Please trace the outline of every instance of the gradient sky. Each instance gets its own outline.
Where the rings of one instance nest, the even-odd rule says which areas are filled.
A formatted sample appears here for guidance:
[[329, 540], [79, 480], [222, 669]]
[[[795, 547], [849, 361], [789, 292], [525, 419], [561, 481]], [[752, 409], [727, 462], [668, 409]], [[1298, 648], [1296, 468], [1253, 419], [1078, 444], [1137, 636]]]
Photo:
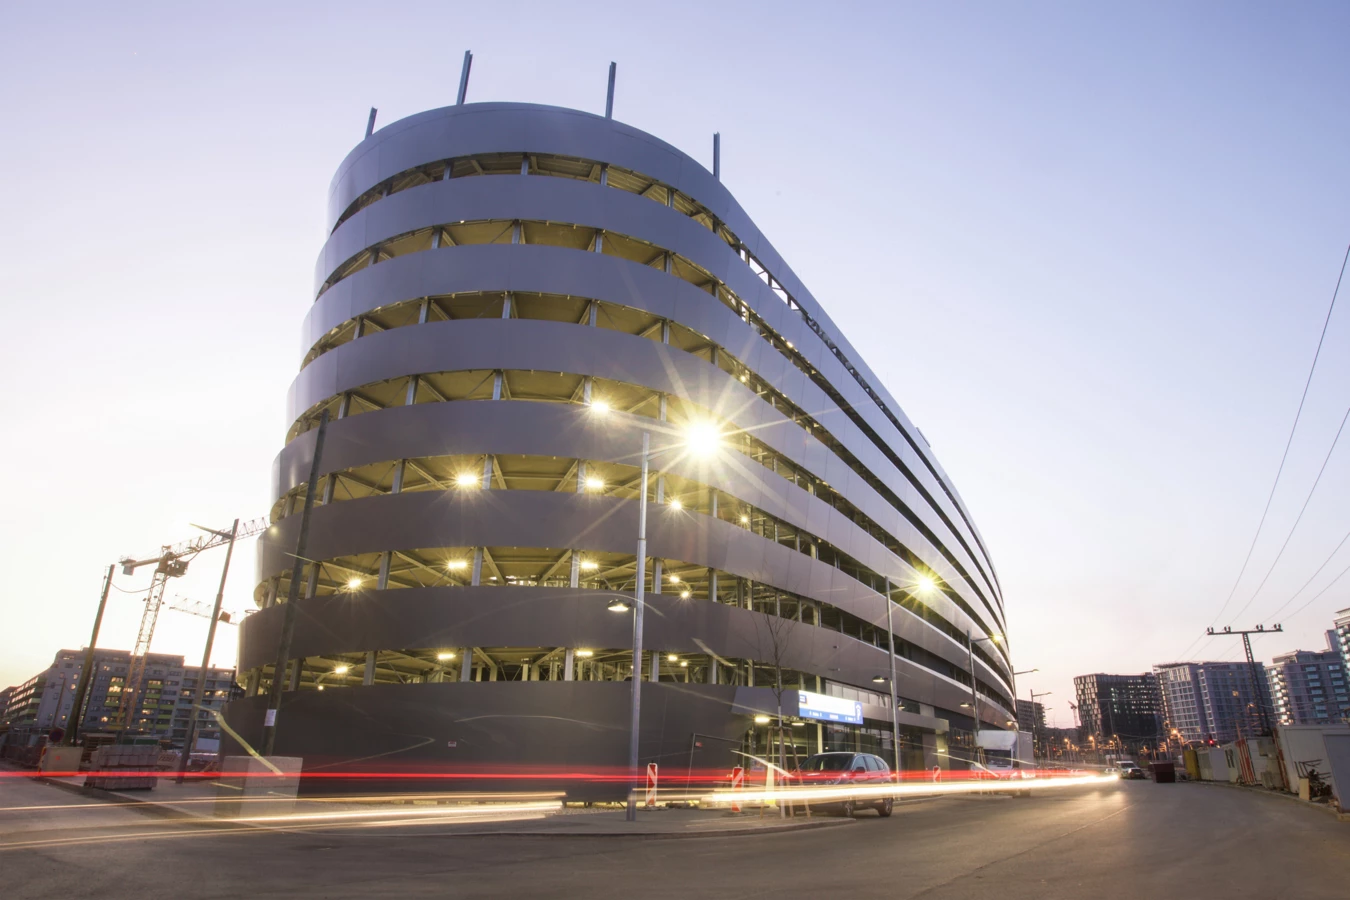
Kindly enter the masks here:
[[[0, 66], [7, 123], [0, 158], [5, 184], [0, 283], [6, 326], [1, 464], [8, 477], [0, 537], [9, 554], [0, 595], [0, 687], [32, 676], [61, 648], [85, 644], [106, 564], [192, 536], [190, 521], [216, 526], [267, 512], [270, 464], [283, 442], [285, 390], [296, 372], [330, 176], [378, 106], [380, 124], [453, 101], [463, 49], [476, 53], [468, 99], [541, 102], [603, 112], [607, 63], [619, 62], [615, 116], [710, 163], [712, 131], [722, 132], [723, 179], [924, 432], [978, 522], [1002, 580], [1017, 667], [1041, 669], [1018, 687], [1049, 692], [1050, 719], [1067, 726], [1074, 674], [1137, 671], [1178, 657], [1237, 658], [1238, 641], [1194, 642], [1207, 625], [1266, 621], [1303, 584], [1350, 527], [1350, 446], [1339, 446], [1283, 559], [1240, 619], [1298, 512], [1350, 399], [1350, 297], [1335, 315], [1267, 527], [1227, 613], [1215, 619], [1238, 574], [1279, 461], [1350, 233], [1350, 127], [1345, 116], [1350, 8], [1342, 4], [878, 4], [700, 3], [565, 8], [519, 0], [512, 4], [285, 4], [19, 4], [7, 9]], [[1256, 643], [1262, 658], [1294, 648], [1319, 649], [1334, 610], [1350, 606], [1350, 574], [1297, 615], [1280, 614], [1288, 633]], [[205, 620], [164, 612], [153, 649], [199, 657]], [[130, 647], [141, 611], [137, 596], [113, 592], [101, 645]], [[223, 553], [200, 559], [169, 592], [210, 602]], [[227, 609], [249, 603], [254, 554], [244, 547], [227, 591]], [[1350, 563], [1349, 543], [1290, 608], [1297, 609]], [[214, 662], [233, 663], [235, 630], [225, 627]], [[143, 589], [150, 573], [116, 583]]]

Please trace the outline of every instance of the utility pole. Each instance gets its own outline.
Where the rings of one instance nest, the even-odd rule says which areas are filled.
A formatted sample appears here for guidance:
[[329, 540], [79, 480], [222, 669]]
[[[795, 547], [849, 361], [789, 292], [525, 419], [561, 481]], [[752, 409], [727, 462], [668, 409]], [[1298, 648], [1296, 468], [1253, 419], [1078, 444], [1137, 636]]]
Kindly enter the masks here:
[[[320, 470], [321, 457], [329, 419], [328, 409], [324, 409], [316, 435], [314, 452], [308, 481], [286, 605], [283, 611], [283, 621], [262, 732], [262, 757], [273, 756], [277, 715], [287, 670], [297, 611], [301, 578], [306, 560], [308, 533]], [[466, 53], [465, 76], [467, 80], [468, 57]]]
[[116, 566], [113, 564], [108, 567], [103, 586], [90, 641], [86, 650], [79, 680], [71, 710], [67, 720], [67, 730], [66, 743], [71, 746], [77, 745], [77, 736], [82, 719], [82, 710], [92, 675], [93, 661], [104, 612]]
[[[233, 547], [239, 530], [239, 519], [235, 519], [231, 530], [228, 534], [227, 551], [217, 594], [212, 612], [194, 699], [186, 732], [185, 742], [180, 758], [177, 779], [177, 783], [182, 783], [186, 773], [196, 733], [198, 718], [204, 696], [205, 683], [223, 599], [223, 594], [232, 556]], [[224, 538], [225, 532], [214, 532]]]
[[[1262, 734], [1267, 736], [1273, 733], [1263, 693], [1260, 689], [1260, 682], [1250, 641], [1250, 634], [1280, 633], [1282, 629], [1281, 624], [1275, 624], [1269, 628], [1259, 624], [1253, 629], [1235, 631], [1226, 625], [1220, 633], [1212, 627], [1207, 629], [1207, 636], [1241, 635], [1248, 665], [1248, 672], [1252, 694], [1258, 707], [1262, 726]], [[1244, 707], [1244, 717], [1246, 712]]]

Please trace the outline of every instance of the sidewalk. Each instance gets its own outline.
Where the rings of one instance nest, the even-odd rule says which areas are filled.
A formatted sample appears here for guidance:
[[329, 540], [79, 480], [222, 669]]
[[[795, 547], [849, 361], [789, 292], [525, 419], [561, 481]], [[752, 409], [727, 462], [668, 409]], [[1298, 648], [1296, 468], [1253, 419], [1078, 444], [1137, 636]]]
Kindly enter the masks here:
[[1350, 812], [1343, 813], [1338, 811], [1333, 803], [1314, 803], [1302, 800], [1299, 796], [1280, 790], [1275, 790], [1253, 785], [1245, 785], [1232, 782], [1222, 782], [1203, 780], [1188, 780], [1180, 783], [1215, 786], [1230, 788], [1293, 802], [1305, 808], [1322, 810], [1336, 817], [1338, 821], [1350, 822]]
[[349, 797], [296, 799], [294, 812], [283, 816], [256, 816], [239, 819], [219, 818], [214, 814], [218, 786], [214, 781], [195, 781], [179, 785], [166, 778], [152, 791], [111, 791], [83, 787], [84, 777], [44, 777], [38, 780], [89, 799], [132, 806], [145, 813], [205, 827], [311, 828], [349, 827], [375, 823], [388, 826], [435, 825], [440, 832], [459, 837], [479, 836], [658, 839], [696, 838], [734, 834], [767, 834], [852, 825], [852, 819], [836, 816], [780, 818], [776, 809], [750, 810], [737, 815], [723, 809], [640, 808], [637, 821], [629, 824], [622, 809], [563, 808], [555, 804], [468, 803], [413, 799], [366, 801]]

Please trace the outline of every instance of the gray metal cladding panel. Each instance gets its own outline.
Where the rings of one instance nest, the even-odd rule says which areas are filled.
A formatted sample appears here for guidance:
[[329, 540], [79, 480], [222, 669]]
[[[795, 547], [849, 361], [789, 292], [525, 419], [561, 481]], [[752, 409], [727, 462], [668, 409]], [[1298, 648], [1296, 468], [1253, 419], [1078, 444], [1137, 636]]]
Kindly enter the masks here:
[[[465, 290], [480, 289], [548, 290], [607, 299], [626, 292], [614, 302], [624, 302], [640, 292], [633, 290], [633, 283], [645, 281], [642, 293], [673, 294], [683, 300], [673, 318], [705, 334], [719, 320], [745, 332], [754, 342], [753, 352], [743, 362], [767, 377], [803, 408], [814, 411], [823, 424], [868, 466], [892, 485], [903, 501], [920, 515], [936, 535], [950, 534], [945, 524], [929, 510], [927, 503], [845, 415], [838, 411], [819, 389], [756, 336], [723, 305], [689, 285], [654, 270], [597, 254], [585, 254], [558, 248], [478, 247], [453, 249], [456, 255], [476, 251], [472, 264], [459, 276], [459, 269], [449, 266], [448, 250], [435, 265], [452, 273], [440, 287]], [[840, 480], [848, 469], [834, 455], [795, 426], [774, 429], [774, 435], [761, 435], [772, 445], [815, 472], [861, 507], [869, 508], [860, 498], [872, 494], [870, 487], [850, 489]], [[388, 281], [400, 284], [407, 281], [408, 262], [415, 261], [423, 270], [432, 264], [418, 259], [426, 253], [390, 261], [356, 274], [353, 279], [384, 280], [385, 267], [398, 269]], [[572, 264], [587, 277], [608, 276], [605, 292], [591, 290], [586, 278], [562, 278], [568, 270], [551, 268], [570, 259], [586, 260], [586, 265]], [[415, 289], [387, 296], [379, 295], [363, 304], [368, 308], [437, 291], [428, 289], [423, 278]], [[948, 549], [962, 558], [968, 571], [979, 573], [958, 542], [949, 540]], [[527, 267], [509, 265], [526, 249], [537, 263]], [[349, 317], [350, 301], [344, 301], [344, 318], [331, 322], [327, 316], [322, 318], [323, 332]], [[825, 471], [808, 465], [812, 456], [834, 463]], [[498, 266], [510, 266], [505, 285]], [[993, 587], [984, 581], [983, 589], [992, 595]], [[807, 450], [814, 445], [821, 451], [811, 455]], [[527, 268], [529, 275], [517, 275], [519, 268]], [[670, 292], [672, 282], [683, 290]], [[784, 377], [789, 367], [797, 376]], [[334, 384], [325, 380], [320, 385]]]
[[[623, 799], [628, 785], [610, 779], [569, 777], [567, 773], [586, 772], [607, 775], [627, 766], [630, 683], [553, 681], [392, 685], [285, 693], [277, 721], [276, 754], [305, 758], [305, 771], [402, 774], [396, 782], [372, 777], [360, 780], [302, 779], [301, 792], [404, 790], [484, 790], [483, 774], [504, 773], [534, 776], [520, 781], [492, 778], [490, 790], [563, 790], [571, 800]], [[735, 688], [729, 686], [644, 684], [639, 749], [641, 765], [651, 760], [678, 768], [689, 759], [691, 733], [723, 738], [734, 748], [749, 719], [730, 710]], [[228, 703], [224, 715], [231, 728], [250, 746], [259, 745], [266, 697], [255, 697]], [[406, 779], [415, 772], [442, 776], [424, 783]], [[697, 763], [729, 769], [730, 753], [712, 762]], [[229, 754], [246, 752], [231, 739], [226, 739]], [[559, 773], [557, 782], [538, 778], [546, 773]], [[455, 774], [472, 776], [463, 781], [444, 779]]]
[[643, 240], [691, 259], [725, 282], [738, 284], [747, 292], [764, 286], [726, 243], [701, 224], [648, 198], [583, 181], [543, 176], [492, 175], [435, 182], [395, 194], [361, 210], [345, 222], [328, 238], [315, 263], [315, 293], [339, 265], [362, 251], [396, 236], [437, 225], [466, 221], [523, 219], [600, 228]]
[[[611, 594], [580, 589], [554, 588], [451, 588], [443, 587], [376, 592], [301, 600], [292, 651], [297, 658], [358, 653], [374, 650], [511, 646], [566, 647], [602, 649], [624, 647], [631, 641], [631, 617], [609, 612], [605, 607]], [[772, 639], [764, 614], [708, 602], [680, 600], [676, 595], [649, 596], [645, 628], [646, 646], [651, 652], [693, 654], [711, 651], [725, 658], [772, 659]], [[887, 665], [884, 650], [835, 632], [787, 621], [780, 633], [781, 665], [845, 683], [866, 684]], [[925, 703], [958, 706], [968, 695], [968, 690], [904, 659], [897, 659], [898, 689], [903, 697]], [[243, 671], [273, 662], [284, 607], [277, 606], [247, 618], [241, 628], [239, 666]]]
[[[565, 548], [576, 547], [598, 552], [626, 553], [635, 549], [636, 506], [613, 498], [536, 491], [416, 493], [353, 500], [316, 510], [312, 517], [308, 556], [320, 560], [360, 553], [442, 547], [501, 546]], [[649, 555], [705, 566], [726, 558], [725, 571], [834, 605], [875, 624], [885, 623], [884, 608], [879, 595], [835, 569], [726, 523], [704, 517], [655, 515], [649, 522]], [[258, 581], [262, 581], [288, 570], [300, 517], [292, 516], [260, 536], [258, 544]], [[961, 666], [965, 649], [906, 611], [897, 616], [897, 633]]]
[[[400, 458], [492, 452], [504, 454], [553, 455], [635, 464], [640, 460], [640, 426], [624, 419], [598, 419], [582, 407], [539, 403], [478, 401], [401, 407], [330, 423], [322, 474]], [[910, 581], [912, 570], [853, 523], [819, 499], [759, 466], [713, 464], [671, 455], [661, 468], [719, 488], [753, 506], [830, 541], [839, 549], [902, 585]], [[276, 499], [308, 477], [315, 431], [293, 440], [277, 460], [272, 496]], [[961, 627], [969, 619], [951, 603], [937, 602], [940, 611]], [[736, 570], [711, 556], [708, 565]]]
[[689, 283], [649, 267], [633, 264], [619, 257], [541, 245], [467, 245], [434, 252], [415, 253], [379, 263], [347, 277], [316, 300], [306, 318], [301, 348], [307, 352], [325, 333], [353, 317], [390, 304], [425, 296], [475, 291], [519, 291], [564, 294], [630, 306], [670, 318], [728, 347], [728, 336], [738, 331], [745, 334], [735, 339], [763, 343], [720, 301]]

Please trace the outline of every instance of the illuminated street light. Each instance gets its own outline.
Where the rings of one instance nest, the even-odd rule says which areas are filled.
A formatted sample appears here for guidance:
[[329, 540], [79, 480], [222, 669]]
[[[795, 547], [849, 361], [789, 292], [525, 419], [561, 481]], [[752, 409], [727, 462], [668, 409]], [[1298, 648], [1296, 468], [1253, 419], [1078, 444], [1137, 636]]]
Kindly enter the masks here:
[[696, 456], [710, 456], [720, 449], [722, 441], [722, 434], [717, 426], [709, 422], [696, 422], [689, 425], [685, 433], [685, 443], [688, 449]]
[[922, 594], [927, 594], [932, 592], [937, 589], [937, 580], [930, 575], [921, 572], [918, 577], [916, 583], [916, 590]]
[[604, 488], [605, 484], [602, 479], [594, 476], [586, 477], [585, 486], [588, 490], [600, 490]]
[[679, 597], [682, 599], [690, 599], [692, 595], [691, 591], [687, 590], [680, 591]]
[[609, 403], [603, 400], [593, 400], [590, 405], [590, 409], [595, 413], [602, 415], [609, 413], [611, 411], [611, 407]]
[[453, 571], [459, 571], [467, 568], [468, 564], [466, 560], [450, 560], [445, 563], [447, 569]]
[[333, 675], [346, 675], [349, 671], [349, 666], [345, 665], [337, 665], [333, 670]]
[[770, 723], [770, 717], [766, 715], [756, 715], [754, 718], [754, 722], [761, 725]]
[[631, 608], [623, 599], [617, 598], [606, 608], [612, 612], [621, 613], [629, 611]]
[[576, 656], [584, 658], [589, 658], [594, 655], [594, 651], [586, 649], [576, 650]]
[[363, 584], [363, 580], [358, 577], [352, 577], [346, 582], [347, 589], [354, 591], [360, 589]]
[[677, 498], [672, 498], [668, 504], [670, 508], [677, 511], [682, 509], [683, 505], [681, 501]]
[[667, 661], [672, 663], [678, 661], [678, 656], [672, 653], [667, 655]]
[[470, 472], [462, 472], [457, 475], [455, 479], [455, 484], [459, 487], [464, 488], [475, 487], [480, 484], [478, 476]]
[[447, 651], [437, 653], [437, 660], [442, 661], [450, 660], [455, 658], [455, 653]]

